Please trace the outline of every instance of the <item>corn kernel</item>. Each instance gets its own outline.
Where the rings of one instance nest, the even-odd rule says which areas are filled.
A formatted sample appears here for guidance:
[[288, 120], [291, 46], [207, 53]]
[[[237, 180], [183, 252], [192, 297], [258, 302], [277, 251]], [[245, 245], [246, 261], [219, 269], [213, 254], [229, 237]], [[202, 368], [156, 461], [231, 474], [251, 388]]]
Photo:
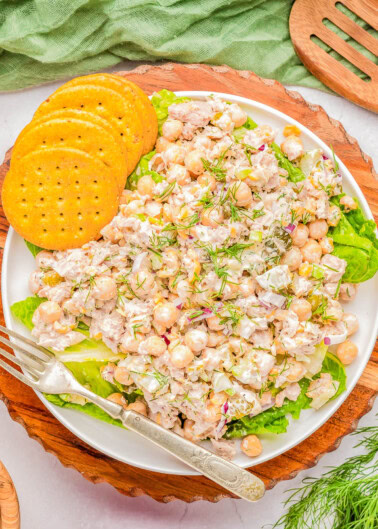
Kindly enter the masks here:
[[309, 277], [312, 273], [312, 265], [305, 263], [304, 263], [300, 265], [298, 272], [300, 276], [305, 277]]
[[299, 128], [295, 125], [288, 125], [284, 127], [283, 131], [283, 135], [286, 137], [293, 135], [296, 136], [300, 136], [301, 132]]

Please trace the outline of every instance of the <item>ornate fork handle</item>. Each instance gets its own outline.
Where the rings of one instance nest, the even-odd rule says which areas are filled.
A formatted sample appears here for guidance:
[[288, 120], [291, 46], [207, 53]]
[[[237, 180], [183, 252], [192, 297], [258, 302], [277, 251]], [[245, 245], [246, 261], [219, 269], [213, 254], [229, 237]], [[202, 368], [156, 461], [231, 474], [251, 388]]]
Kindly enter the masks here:
[[256, 501], [262, 497], [265, 491], [264, 483], [254, 475], [232, 463], [203, 448], [160, 426], [154, 422], [133, 411], [123, 411], [121, 415], [121, 420], [126, 427], [156, 444], [199, 472], [241, 498], [251, 501]]

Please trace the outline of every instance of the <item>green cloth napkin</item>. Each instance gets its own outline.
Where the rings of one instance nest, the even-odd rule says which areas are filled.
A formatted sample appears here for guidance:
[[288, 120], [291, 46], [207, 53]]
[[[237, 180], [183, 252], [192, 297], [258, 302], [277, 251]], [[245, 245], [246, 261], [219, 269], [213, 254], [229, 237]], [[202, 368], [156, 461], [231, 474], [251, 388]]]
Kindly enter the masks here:
[[293, 0], [65, 0], [0, 0], [0, 91], [13, 90], [45, 82], [101, 70], [115, 65], [123, 60], [146, 61], [169, 60], [189, 63], [198, 62], [213, 64], [227, 64], [234, 68], [252, 70], [264, 77], [277, 79], [286, 84], [298, 84], [311, 87], [324, 88], [322, 84], [307, 71], [295, 54], [289, 35], [288, 20]]

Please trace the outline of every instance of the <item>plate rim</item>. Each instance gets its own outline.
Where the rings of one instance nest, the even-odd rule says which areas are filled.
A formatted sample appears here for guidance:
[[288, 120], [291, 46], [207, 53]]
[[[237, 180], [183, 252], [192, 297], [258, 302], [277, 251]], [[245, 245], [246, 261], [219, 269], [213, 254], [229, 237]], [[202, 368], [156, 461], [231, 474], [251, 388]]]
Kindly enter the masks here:
[[[261, 458], [258, 462], [248, 461], [240, 466], [244, 468], [252, 468], [256, 465], [265, 463], [285, 453], [299, 444], [309, 437], [324, 424], [340, 407], [353, 390], [362, 374], [369, 360], [374, 347], [378, 330], [378, 318], [376, 318], [367, 348], [368, 354], [365, 362], [360, 362], [352, 377], [347, 377], [353, 381], [348, 388], [336, 399], [328, 404], [329, 408], [324, 418], [314, 422], [314, 426], [310, 428], [296, 440], [288, 441], [283, 449], [278, 448], [273, 451], [273, 455]], [[322, 139], [300, 122], [275, 108], [252, 99], [223, 92], [183, 90], [174, 92], [179, 96], [186, 96], [195, 99], [203, 99], [212, 94], [231, 101], [259, 109], [297, 126], [301, 131], [306, 133], [328, 156], [332, 158], [332, 150]], [[144, 464], [136, 463], [129, 459], [125, 458], [120, 459], [112, 450], [101, 447], [82, 432], [61, 414], [62, 410], [51, 403], [39, 392], [35, 391], [37, 396], [54, 417], [77, 437], [100, 452], [116, 460], [134, 467], [158, 473], [187, 476], [201, 475], [188, 467], [186, 472], [173, 469], [168, 470], [160, 467], [152, 468]], [[367, 218], [374, 220], [370, 207], [358, 184], [351, 173], [339, 157], [335, 154], [336, 159], [339, 164], [341, 172], [353, 189]], [[10, 249], [13, 237], [18, 235], [10, 225], [4, 248], [2, 267], [2, 284], [8, 284], [7, 264], [9, 259]], [[7, 288], [1, 288], [4, 318], [7, 327], [12, 328], [13, 318], [10, 311]]]

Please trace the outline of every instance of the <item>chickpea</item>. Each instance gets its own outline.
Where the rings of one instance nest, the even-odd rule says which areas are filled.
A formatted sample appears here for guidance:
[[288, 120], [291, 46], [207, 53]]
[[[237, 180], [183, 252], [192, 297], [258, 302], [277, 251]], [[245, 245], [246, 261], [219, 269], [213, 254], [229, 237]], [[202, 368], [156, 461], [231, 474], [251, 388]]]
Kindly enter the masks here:
[[41, 320], [45, 323], [53, 323], [59, 320], [63, 316], [63, 311], [60, 306], [56, 302], [52, 301], [46, 301], [41, 304], [37, 309]]
[[183, 129], [183, 124], [181, 121], [174, 119], [167, 119], [163, 125], [162, 130], [162, 136], [171, 142], [177, 140], [181, 134]]
[[123, 238], [123, 233], [118, 229], [114, 226], [110, 224], [106, 225], [101, 231], [101, 235], [106, 239], [110, 240], [110, 241], [115, 243], [119, 241]]
[[209, 396], [209, 400], [211, 404], [217, 407], [222, 407], [228, 399], [228, 395], [223, 391], [216, 393], [212, 391]]
[[141, 401], [135, 401], [134, 403], [130, 403], [127, 407], [126, 409], [132, 411], [134, 411], [142, 415], [147, 416], [147, 409], [146, 404]]
[[107, 301], [117, 296], [117, 288], [116, 283], [113, 277], [109, 276], [97, 276], [94, 281], [93, 296], [96, 299], [104, 301]]
[[212, 148], [212, 142], [210, 138], [206, 136], [200, 136], [195, 139], [193, 143], [194, 148], [196, 148], [200, 150], [208, 150]]
[[127, 369], [123, 366], [117, 366], [114, 371], [114, 376], [115, 380], [119, 382], [121, 384], [128, 386], [132, 384], [133, 384], [133, 380], [130, 375]]
[[339, 295], [340, 299], [344, 301], [352, 301], [355, 297], [357, 293], [357, 285], [350, 283], [344, 283], [340, 285]]
[[156, 142], [155, 149], [157, 153], [161, 153], [166, 151], [168, 147], [172, 145], [172, 143], [167, 140], [167, 139], [163, 137], [159, 137]]
[[237, 206], [244, 207], [250, 205], [252, 201], [252, 193], [250, 187], [244, 182], [240, 182], [234, 186], [233, 194], [234, 198], [236, 201]]
[[337, 356], [344, 365], [348, 365], [352, 363], [358, 354], [358, 348], [356, 344], [349, 340], [346, 341], [338, 345], [336, 352]]
[[209, 191], [214, 191], [216, 188], [216, 181], [213, 175], [212, 175], [208, 173], [204, 173], [200, 175], [199, 174], [197, 181], [201, 186], [202, 187], [209, 187]]
[[182, 345], [178, 345], [170, 351], [170, 357], [172, 365], [177, 368], [182, 369], [189, 365], [192, 361], [194, 357], [193, 352], [186, 346]]
[[303, 321], [307, 320], [311, 317], [312, 313], [312, 309], [311, 305], [307, 300], [301, 299], [297, 299], [292, 302], [290, 306], [290, 310], [291, 310], [297, 314], [299, 321]]
[[149, 270], [145, 269], [140, 269], [138, 272], [134, 273], [130, 276], [130, 286], [135, 293], [139, 297], [144, 297], [149, 295], [154, 285], [154, 277]]
[[122, 337], [122, 341], [120, 347], [121, 351], [126, 354], [130, 352], [138, 352], [139, 347], [141, 340], [141, 338], [139, 334], [135, 333], [135, 336], [130, 334], [124, 334]]
[[193, 174], [198, 176], [204, 172], [204, 168], [202, 160], [203, 156], [203, 152], [199, 150], [194, 150], [190, 152], [185, 156], [185, 165], [188, 170]]
[[246, 122], [248, 117], [246, 113], [242, 110], [238, 104], [231, 104], [229, 108], [230, 115], [235, 127], [241, 127]]
[[225, 339], [226, 338], [224, 334], [220, 332], [210, 332], [208, 336], [208, 340], [207, 347], [211, 348], [216, 347], [216, 346], [221, 344]]
[[302, 256], [304, 260], [311, 264], [315, 263], [317, 264], [319, 263], [322, 256], [322, 251], [321, 247], [319, 243], [312, 239], [309, 239], [307, 242], [301, 249]]
[[203, 413], [203, 419], [207, 422], [212, 423], [217, 422], [221, 419], [222, 415], [220, 407], [215, 405], [209, 401], [208, 400], [205, 411]]
[[191, 296], [192, 292], [192, 288], [190, 284], [186, 279], [183, 279], [178, 282], [176, 287], [177, 293], [177, 294], [181, 300], [186, 301]]
[[167, 346], [163, 338], [159, 338], [161, 337], [154, 335], [156, 336], [151, 336], [142, 342], [141, 346], [146, 353], [155, 356], [160, 356], [167, 350]]
[[176, 182], [180, 185], [185, 185], [189, 183], [190, 183], [191, 179], [188, 171], [184, 166], [177, 164], [172, 164], [167, 171], [167, 180], [169, 183]]
[[358, 331], [359, 327], [358, 319], [357, 318], [354, 314], [350, 313], [344, 313], [341, 318], [344, 323], [345, 323], [347, 331], [348, 336], [352, 335], [353, 334]]
[[224, 329], [224, 325], [219, 323], [220, 322], [220, 318], [216, 315], [212, 316], [210, 316], [210, 317], [206, 319], [207, 325], [208, 326], [210, 330], [217, 331]]
[[262, 446], [261, 442], [257, 436], [255, 435], [249, 435], [245, 437], [244, 438], [241, 443], [241, 450], [249, 457], [255, 457], [259, 456], [262, 452]]
[[327, 235], [328, 230], [328, 226], [327, 222], [323, 219], [319, 219], [314, 221], [309, 224], [309, 234], [311, 238], [319, 240], [323, 238]]
[[255, 279], [251, 278], [242, 281], [239, 285], [239, 292], [240, 292], [242, 296], [247, 297], [254, 294], [255, 292], [256, 287], [256, 283]]
[[338, 301], [334, 300], [330, 300], [328, 303], [326, 310], [326, 314], [325, 314], [327, 318], [331, 318], [335, 321], [337, 321], [341, 320], [343, 314], [343, 310], [341, 305]]
[[127, 402], [123, 395], [120, 393], [116, 393], [113, 393], [108, 396], [107, 399], [108, 400], [117, 404], [125, 408], [127, 407]]
[[297, 270], [302, 263], [302, 254], [299, 248], [297, 247], [293, 247], [287, 252], [286, 252], [281, 260], [281, 264], [285, 264], [289, 266], [290, 271], [294, 271]]
[[216, 208], [212, 208], [204, 209], [201, 214], [201, 221], [204, 226], [209, 226], [214, 228], [217, 227], [222, 223], [223, 219], [223, 213], [222, 208], [218, 207]]
[[302, 141], [298, 136], [292, 135], [287, 138], [281, 145], [282, 150], [287, 156], [290, 161], [291, 161], [303, 155], [304, 153], [304, 149]]
[[199, 440], [199, 438], [195, 435], [193, 431], [194, 421], [187, 419], [184, 422], [183, 429], [184, 437], [190, 441], [195, 442]]
[[177, 319], [179, 315], [179, 310], [172, 303], [168, 302], [166, 303], [162, 303], [156, 306], [154, 313], [154, 320], [156, 324], [165, 328], [169, 328], [173, 326]]
[[176, 164], [182, 164], [184, 163], [185, 155], [185, 149], [179, 145], [173, 144], [167, 148], [164, 154], [164, 157], [167, 164], [175, 163]]
[[340, 200], [340, 204], [344, 206], [346, 212], [357, 209], [358, 205], [357, 203], [351, 196], [345, 195]]
[[300, 248], [304, 246], [307, 242], [309, 235], [309, 230], [307, 226], [303, 224], [298, 224], [298, 225], [291, 235], [292, 239], [293, 245], [298, 247]]
[[190, 348], [192, 352], [197, 353], [201, 351], [207, 346], [209, 335], [205, 331], [198, 329], [193, 329], [188, 331], [185, 335], [184, 340], [186, 345]]
[[334, 248], [334, 246], [332, 238], [328, 237], [325, 237], [319, 241], [319, 243], [322, 249], [322, 253], [324, 254], [328, 254], [333, 252]]
[[30, 275], [28, 285], [30, 290], [32, 294], [36, 294], [40, 289], [41, 287], [38, 276], [38, 271], [35, 271]]
[[46, 250], [42, 250], [37, 254], [35, 259], [36, 261], [36, 266], [39, 268], [46, 268], [50, 265], [51, 265], [53, 261], [55, 261], [54, 255], [50, 252]]
[[334, 205], [329, 208], [329, 211], [327, 221], [329, 225], [335, 227], [339, 222], [341, 217], [341, 213], [340, 208], [335, 205]]
[[154, 192], [155, 183], [150, 174], [148, 174], [143, 176], [138, 180], [137, 187], [138, 192], [142, 195], [145, 195], [151, 197], [153, 196]]
[[304, 375], [306, 371], [306, 368], [299, 362], [295, 360], [290, 359], [289, 363], [288, 364], [288, 370], [289, 371], [285, 372], [287, 380], [291, 382], [295, 382], [301, 379]]

